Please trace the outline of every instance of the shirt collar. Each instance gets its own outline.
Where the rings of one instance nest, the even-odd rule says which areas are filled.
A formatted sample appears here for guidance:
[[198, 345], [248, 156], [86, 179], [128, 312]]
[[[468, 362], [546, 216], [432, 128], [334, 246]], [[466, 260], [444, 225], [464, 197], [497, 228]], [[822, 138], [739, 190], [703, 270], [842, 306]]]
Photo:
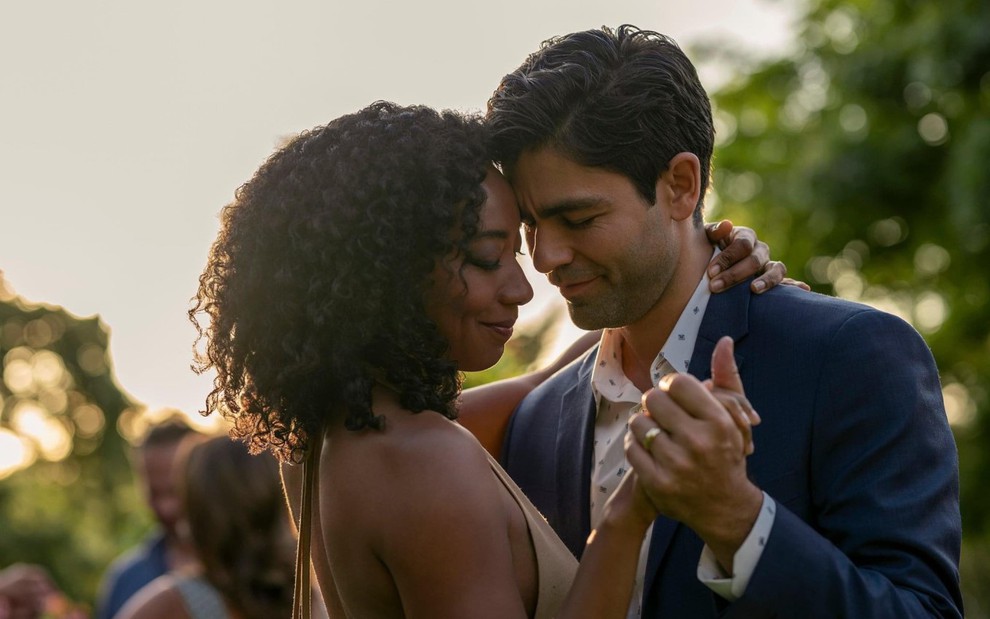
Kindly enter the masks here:
[[[686, 372], [690, 364], [697, 338], [711, 294], [709, 288], [710, 279], [706, 270], [657, 357], [651, 365], [651, 372], [657, 373], [661, 355], [680, 372]], [[638, 402], [642, 394], [622, 372], [621, 336], [616, 329], [604, 329], [591, 378], [592, 389], [596, 399], [604, 398], [614, 402], [628, 401]], [[711, 257], [717, 256], [720, 251], [716, 246]]]

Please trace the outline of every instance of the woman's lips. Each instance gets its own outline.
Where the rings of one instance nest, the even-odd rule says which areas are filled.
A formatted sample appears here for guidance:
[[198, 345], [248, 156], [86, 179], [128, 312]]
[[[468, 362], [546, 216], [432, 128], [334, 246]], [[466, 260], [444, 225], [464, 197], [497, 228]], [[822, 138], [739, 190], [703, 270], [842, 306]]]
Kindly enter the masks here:
[[505, 321], [494, 323], [482, 323], [505, 340], [509, 339], [513, 333], [514, 320], [510, 321]]

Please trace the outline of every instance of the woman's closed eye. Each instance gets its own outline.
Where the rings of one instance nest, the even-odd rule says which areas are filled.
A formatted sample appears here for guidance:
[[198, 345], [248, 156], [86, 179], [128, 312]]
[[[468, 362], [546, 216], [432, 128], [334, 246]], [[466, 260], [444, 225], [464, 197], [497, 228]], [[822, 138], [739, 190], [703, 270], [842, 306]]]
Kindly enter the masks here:
[[501, 266], [501, 262], [497, 260], [495, 261], [486, 261], [471, 259], [469, 263], [477, 267], [487, 271], [492, 271], [497, 270]]

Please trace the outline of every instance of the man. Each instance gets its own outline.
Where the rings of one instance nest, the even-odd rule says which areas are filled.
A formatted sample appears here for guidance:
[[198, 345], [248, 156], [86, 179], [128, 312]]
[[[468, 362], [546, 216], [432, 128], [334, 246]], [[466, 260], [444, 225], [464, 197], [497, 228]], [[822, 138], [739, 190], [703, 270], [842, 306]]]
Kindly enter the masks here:
[[[625, 25], [616, 31], [604, 28], [549, 40], [503, 81], [488, 105], [496, 152], [518, 196], [534, 265], [561, 290], [575, 324], [586, 329], [606, 328], [599, 346], [532, 392], [514, 413], [503, 449], [505, 467], [575, 553], [579, 555], [605, 501], [629, 466], [621, 452], [628, 419], [635, 417], [630, 455], [650, 498], [662, 512], [645, 541], [630, 617], [961, 617], [958, 565], [960, 534], [957, 457], [944, 412], [936, 367], [922, 338], [903, 321], [867, 307], [783, 286], [755, 296], [743, 286], [710, 296], [706, 268], [712, 254], [701, 224], [714, 138], [710, 103], [690, 62], [672, 40]], [[725, 335], [732, 337], [742, 385], [763, 423], [752, 430], [756, 453], [746, 459], [726, 432], [734, 430], [695, 378], [708, 378], [715, 344]], [[636, 416], [643, 392], [652, 417]], [[735, 369], [722, 363], [721, 380]]]
[[133, 454], [133, 464], [147, 503], [153, 513], [159, 528], [140, 545], [116, 559], [105, 574], [97, 604], [96, 619], [111, 619], [136, 592], [156, 578], [192, 561], [191, 549], [181, 540], [178, 530], [181, 508], [174, 477], [176, 458], [180, 443], [195, 431], [178, 416], [173, 416], [151, 428]]

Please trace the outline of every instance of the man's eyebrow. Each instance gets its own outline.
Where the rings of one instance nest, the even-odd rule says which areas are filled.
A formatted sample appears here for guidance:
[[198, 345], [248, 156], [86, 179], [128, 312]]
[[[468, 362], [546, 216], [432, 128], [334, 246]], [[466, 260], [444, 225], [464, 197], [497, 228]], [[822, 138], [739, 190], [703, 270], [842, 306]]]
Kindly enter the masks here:
[[543, 219], [549, 218], [570, 212], [582, 210], [595, 207], [606, 201], [602, 198], [597, 196], [590, 196], [581, 198], [570, 198], [554, 203], [534, 209], [536, 215]]

